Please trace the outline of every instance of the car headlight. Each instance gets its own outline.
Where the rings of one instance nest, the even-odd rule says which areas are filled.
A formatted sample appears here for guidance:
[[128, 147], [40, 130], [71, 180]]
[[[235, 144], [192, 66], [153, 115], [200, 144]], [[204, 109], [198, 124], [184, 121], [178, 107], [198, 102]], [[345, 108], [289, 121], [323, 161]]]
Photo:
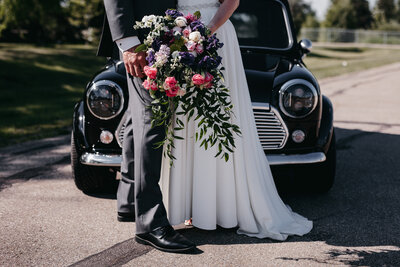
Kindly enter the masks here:
[[122, 110], [124, 105], [124, 101], [123, 92], [120, 86], [114, 82], [107, 80], [96, 81], [88, 90], [87, 93], [87, 105], [91, 113], [96, 117], [100, 119], [107, 120], [111, 119], [119, 115]]
[[305, 80], [301, 79], [295, 79], [289, 81], [282, 86], [279, 92], [279, 102], [280, 108], [284, 114], [290, 117], [295, 118], [303, 118], [310, 114], [316, 108], [318, 101], [318, 94], [316, 88], [309, 82]]

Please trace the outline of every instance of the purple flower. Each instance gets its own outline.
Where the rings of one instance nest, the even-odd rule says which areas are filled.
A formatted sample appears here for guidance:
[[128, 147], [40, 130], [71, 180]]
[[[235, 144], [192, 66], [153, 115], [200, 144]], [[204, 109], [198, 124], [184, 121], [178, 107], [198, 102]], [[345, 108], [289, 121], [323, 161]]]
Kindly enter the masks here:
[[174, 9], [169, 9], [164, 13], [168, 16], [171, 16], [172, 18], [176, 18], [180, 16], [184, 16], [182, 15], [184, 14]]
[[189, 66], [193, 66], [195, 61], [195, 59], [194, 55], [188, 52], [180, 52], [179, 55], [181, 57], [180, 62]]
[[152, 47], [154, 51], [158, 51], [159, 50], [161, 45], [162, 45], [162, 41], [158, 38], [154, 40], [152, 44]]
[[175, 40], [174, 36], [172, 31], [168, 31], [170, 32], [166, 32], [162, 37], [162, 43], [164, 44], [171, 45]]
[[205, 27], [203, 23], [199, 20], [197, 20], [193, 21], [190, 25], [190, 26], [192, 30], [192, 31], [196, 31], [196, 30], [200, 32], [203, 35], [205, 35]]
[[155, 61], [154, 52], [155, 51], [151, 50], [147, 53], [147, 55], [146, 59], [148, 63], [150, 66], [153, 65]]
[[204, 56], [199, 62], [199, 66], [202, 68], [209, 70], [214, 69], [216, 69], [221, 63], [222, 58], [219, 56], [218, 55], [215, 59], [209, 56]]
[[220, 42], [218, 38], [217, 38], [215, 34], [211, 36], [207, 39], [208, 44], [206, 48], [207, 50], [216, 49], [223, 47], [223, 43]]

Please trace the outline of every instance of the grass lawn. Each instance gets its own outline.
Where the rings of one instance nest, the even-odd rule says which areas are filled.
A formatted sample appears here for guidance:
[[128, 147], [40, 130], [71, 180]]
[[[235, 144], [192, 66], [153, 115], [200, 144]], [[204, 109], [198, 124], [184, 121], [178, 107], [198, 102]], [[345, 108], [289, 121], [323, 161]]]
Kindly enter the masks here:
[[364, 70], [370, 68], [376, 67], [400, 61], [400, 49], [375, 48], [361, 47], [362, 48], [354, 47], [314, 47], [309, 55], [304, 60], [306, 64], [313, 73], [318, 79], [335, 76], [347, 73]]
[[[0, 88], [1, 92], [0, 121], [0, 147], [25, 141], [64, 134], [68, 134], [71, 128], [73, 108], [75, 103], [81, 98], [86, 84], [94, 73], [104, 65], [106, 59], [95, 56], [96, 47], [79, 45], [57, 45], [53, 47], [37, 47], [32, 45], [18, 44], [0, 44]], [[332, 48], [324, 47], [315, 47], [313, 51], [305, 60], [306, 64], [319, 79], [400, 61], [400, 49], [390, 49], [343, 47]]]
[[96, 49], [90, 46], [76, 45], [58, 45], [51, 47], [37, 47], [32, 45], [10, 44], [0, 43], [0, 89], [1, 95], [0, 118], [0, 146], [4, 146], [30, 140], [70, 133], [74, 103], [79, 100], [90, 77], [105, 63], [105, 58], [95, 57]]

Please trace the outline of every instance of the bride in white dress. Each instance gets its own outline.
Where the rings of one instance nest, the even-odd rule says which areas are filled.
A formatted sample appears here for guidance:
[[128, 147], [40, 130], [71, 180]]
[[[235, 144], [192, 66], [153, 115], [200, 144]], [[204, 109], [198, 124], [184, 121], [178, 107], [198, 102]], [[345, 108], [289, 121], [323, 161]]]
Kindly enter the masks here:
[[176, 158], [172, 167], [169, 166], [169, 159], [164, 158], [160, 183], [169, 218], [171, 225], [178, 225], [191, 218], [193, 226], [207, 230], [215, 230], [217, 225], [226, 228], [239, 227], [238, 233], [260, 238], [271, 238], [277, 240], [284, 240], [290, 235], [304, 235], [312, 229], [312, 222], [294, 212], [283, 203], [277, 192], [270, 169], [269, 165], [259, 140], [257, 132], [247, 83], [237, 38], [233, 25], [228, 19], [238, 5], [238, 0], [225, 0], [221, 6], [217, 0], [178, 0], [178, 9], [185, 14], [199, 10], [202, 16], [201, 20], [213, 30], [217, 29], [217, 36], [224, 45], [219, 53], [222, 58], [222, 64], [225, 68], [225, 84], [230, 90], [231, 99], [234, 106], [234, 123], [240, 126], [242, 136], [235, 139], [236, 149], [228, 161], [214, 157], [216, 150], [215, 146], [206, 150], [195, 141], [194, 136], [197, 124], [185, 118], [186, 126], [184, 130], [178, 132], [185, 140], [176, 140], [173, 153]]

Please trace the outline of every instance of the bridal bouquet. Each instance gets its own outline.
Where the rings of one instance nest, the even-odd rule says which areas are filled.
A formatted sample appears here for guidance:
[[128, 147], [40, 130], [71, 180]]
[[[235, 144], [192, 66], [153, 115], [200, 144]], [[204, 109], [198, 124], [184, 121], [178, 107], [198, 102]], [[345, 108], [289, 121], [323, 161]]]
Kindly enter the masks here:
[[185, 16], [177, 10], [168, 9], [165, 16], [150, 15], [143, 17], [142, 21], [136, 22], [135, 29], [146, 29], [150, 30], [143, 44], [136, 48], [136, 52], [146, 51], [148, 65], [143, 69], [147, 77], [143, 83], [144, 88], [148, 89], [154, 101], [151, 106], [153, 114], [152, 121], [152, 126], [166, 125], [166, 136], [164, 140], [156, 145], [160, 147], [166, 144], [165, 154], [171, 159], [171, 164], [174, 157], [171, 153], [175, 139], [184, 139], [175, 133], [184, 129], [185, 125], [179, 115], [187, 115], [188, 119], [194, 117], [198, 127], [195, 134], [196, 140], [206, 149], [217, 144], [218, 152], [215, 156], [220, 156], [227, 161], [235, 146], [234, 139], [234, 134], [240, 135], [240, 128], [231, 122], [232, 114], [232, 106], [229, 95], [229, 89], [222, 85], [223, 77], [221, 63], [222, 58], [218, 55], [217, 50], [223, 46], [215, 34], [211, 35], [211, 31], [200, 21], [200, 11]]

